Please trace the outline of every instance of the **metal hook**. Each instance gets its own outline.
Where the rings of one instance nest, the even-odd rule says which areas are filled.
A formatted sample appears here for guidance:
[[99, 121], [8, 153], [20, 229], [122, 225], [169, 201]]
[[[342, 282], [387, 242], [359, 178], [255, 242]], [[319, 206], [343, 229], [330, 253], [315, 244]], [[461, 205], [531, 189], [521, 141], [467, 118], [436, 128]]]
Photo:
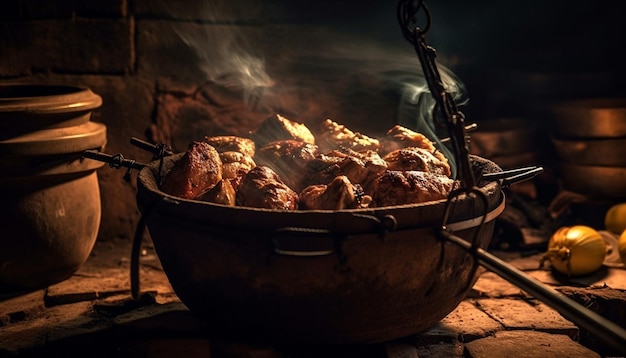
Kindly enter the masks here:
[[[435, 106], [433, 112], [433, 118], [437, 118], [438, 111], [442, 116], [443, 120], [447, 127], [455, 157], [458, 163], [459, 177], [467, 189], [475, 187], [475, 181], [469, 160], [469, 150], [465, 125], [465, 116], [458, 109], [454, 99], [445, 87], [435, 60], [436, 56], [436, 50], [425, 43], [425, 35], [430, 25], [430, 13], [422, 0], [418, 1], [416, 5], [412, 2], [402, 0], [398, 6], [398, 18], [405, 38], [413, 45], [422, 68], [424, 77], [427, 83], [429, 90], [435, 101]], [[423, 31], [418, 27], [412, 30], [409, 25], [421, 8], [427, 15], [427, 26]]]
[[404, 36], [409, 42], [413, 43], [414, 39], [413, 38], [414, 29], [420, 29], [417, 25], [417, 16], [421, 9], [422, 10], [426, 19], [424, 27], [420, 32], [425, 35], [429, 31], [431, 23], [431, 15], [429, 10], [423, 0], [404, 0], [399, 2], [397, 9], [397, 16]]

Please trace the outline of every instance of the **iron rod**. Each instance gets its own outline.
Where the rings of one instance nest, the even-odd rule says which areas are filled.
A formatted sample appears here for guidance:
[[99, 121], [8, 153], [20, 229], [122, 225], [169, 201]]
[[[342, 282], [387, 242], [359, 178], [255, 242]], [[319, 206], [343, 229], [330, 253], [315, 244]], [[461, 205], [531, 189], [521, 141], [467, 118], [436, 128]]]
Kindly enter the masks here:
[[486, 173], [482, 175], [483, 179], [493, 180], [504, 179], [510, 176], [525, 173], [536, 170], [539, 167], [535, 166], [526, 166], [528, 167], [523, 167], [512, 169], [504, 170], [500, 172]]
[[94, 150], [86, 150], [82, 153], [83, 157], [107, 163], [112, 167], [116, 168], [123, 167], [140, 170], [144, 168], [147, 164], [140, 163], [133, 160], [126, 159], [120, 154], [112, 155]]
[[[159, 154], [160, 148], [160, 146], [148, 142], [135, 137], [131, 137], [130, 142], [133, 145], [139, 148], [152, 153], [156, 155], [157, 154]], [[171, 150], [163, 148], [163, 155], [168, 156], [174, 154]]]
[[[467, 125], [464, 127], [466, 132], [470, 132], [473, 131], [478, 128], [478, 125], [476, 123], [472, 123], [468, 125]], [[449, 137], [443, 137], [445, 138], [441, 138], [439, 141], [443, 143], [444, 142], [448, 142], [452, 139]]]

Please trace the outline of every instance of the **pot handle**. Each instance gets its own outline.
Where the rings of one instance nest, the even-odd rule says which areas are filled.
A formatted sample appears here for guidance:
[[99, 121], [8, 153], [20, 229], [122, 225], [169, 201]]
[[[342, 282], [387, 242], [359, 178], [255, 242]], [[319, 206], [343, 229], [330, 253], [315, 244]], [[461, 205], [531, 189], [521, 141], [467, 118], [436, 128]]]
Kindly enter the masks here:
[[341, 252], [340, 248], [341, 242], [345, 240], [346, 236], [341, 234], [335, 233], [325, 229], [317, 229], [293, 227], [284, 227], [274, 231], [272, 235], [272, 240], [274, 247], [274, 252], [281, 255], [294, 256], [304, 256], [306, 257], [331, 255], [336, 252]]

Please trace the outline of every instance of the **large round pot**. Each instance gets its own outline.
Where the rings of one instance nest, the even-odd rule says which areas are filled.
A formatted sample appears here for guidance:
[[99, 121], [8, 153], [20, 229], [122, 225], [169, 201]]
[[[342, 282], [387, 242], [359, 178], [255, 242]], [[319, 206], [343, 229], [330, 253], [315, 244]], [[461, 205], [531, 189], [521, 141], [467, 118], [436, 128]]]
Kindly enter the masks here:
[[[138, 204], [147, 220], [149, 232], [165, 272], [178, 296], [192, 311], [205, 317], [215, 332], [285, 343], [373, 343], [404, 337], [427, 329], [451, 312], [465, 297], [475, 279], [477, 263], [467, 252], [451, 243], [443, 241], [436, 234], [443, 221], [446, 201], [370, 209], [330, 211], [283, 211], [227, 206], [177, 198], [158, 189], [158, 161], [141, 170], [138, 177]], [[448, 227], [460, 236], [485, 247], [492, 237], [494, 220], [505, 207], [499, 184], [492, 182], [481, 187], [488, 199], [487, 209], [475, 196], [465, 196], [454, 204]], [[164, 167], [170, 166], [176, 157], [166, 157]], [[488, 213], [485, 224], [481, 226], [480, 221], [484, 212]]]
[[91, 111], [101, 106], [102, 99], [88, 88], [77, 86], [15, 84], [0, 84], [0, 170], [3, 174], [0, 178], [0, 195], [2, 202], [0, 209], [0, 226], [3, 230], [0, 239], [0, 294], [12, 294], [42, 288], [69, 278], [86, 260], [94, 245], [99, 227], [101, 214], [99, 189], [96, 169], [103, 165], [99, 162], [82, 159], [82, 151], [89, 149], [102, 149], [106, 142], [106, 128], [103, 124], [90, 122]]
[[552, 141], [557, 154], [560, 160], [566, 163], [580, 165], [619, 167], [626, 167], [626, 157], [624, 154], [624, 148], [626, 148], [626, 137], [604, 138], [586, 138], [564, 139], [553, 137]]
[[552, 109], [554, 116], [554, 131], [556, 136], [562, 138], [607, 138], [626, 137], [626, 98], [599, 98], [597, 99], [591, 99], [563, 101], [557, 103], [553, 105]]
[[501, 118], [483, 121], [479, 123], [477, 130], [471, 133], [471, 148], [473, 153], [486, 158], [491, 158], [499, 156], [506, 156], [517, 155], [534, 151], [536, 147], [538, 127], [533, 121], [525, 118], [514, 118]]

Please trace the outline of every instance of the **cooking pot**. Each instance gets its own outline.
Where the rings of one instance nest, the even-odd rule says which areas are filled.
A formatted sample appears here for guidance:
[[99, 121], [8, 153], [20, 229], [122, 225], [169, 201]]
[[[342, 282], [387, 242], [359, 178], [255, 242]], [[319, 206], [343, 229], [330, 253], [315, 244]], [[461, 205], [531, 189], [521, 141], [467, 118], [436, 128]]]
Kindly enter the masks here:
[[101, 219], [100, 193], [96, 171], [103, 163], [82, 160], [82, 152], [89, 149], [103, 149], [106, 143], [106, 128], [104, 124], [90, 121], [92, 111], [100, 107], [102, 98], [84, 86], [9, 83], [0, 85], [0, 193], [2, 204], [0, 211], [0, 295], [10, 296], [24, 292], [43, 288], [71, 277], [87, 259], [95, 243]]
[[623, 152], [626, 147], [626, 137], [604, 138], [586, 138], [564, 139], [553, 137], [552, 142], [561, 161], [571, 164], [597, 166], [620, 167], [626, 167], [626, 157]]
[[597, 99], [587, 99], [564, 101], [559, 102], [553, 105], [552, 109], [554, 116], [554, 127], [555, 136], [562, 138], [609, 138], [626, 137], [626, 98], [599, 98]]
[[[137, 199], [158, 256], [176, 294], [192, 311], [206, 318], [216, 332], [267, 341], [297, 343], [369, 343], [386, 341], [410, 335], [428, 329], [452, 311], [466, 296], [476, 279], [477, 262], [461, 248], [435, 235], [447, 216], [447, 229], [481, 247], [487, 246], [493, 234], [494, 220], [504, 209], [504, 196], [498, 181], [480, 183], [487, 200], [483, 202], [477, 195], [463, 195], [448, 205], [446, 200], [408, 205], [367, 209], [341, 210], [283, 211], [244, 207], [235, 207], [178, 198], [158, 190], [160, 161], [149, 164], [139, 172]], [[472, 157], [475, 170], [500, 171], [497, 165], [478, 157]], [[163, 158], [165, 171], [181, 154]]]
[[482, 121], [471, 135], [471, 146], [472, 152], [486, 158], [492, 158], [498, 156], [503, 156], [516, 155], [531, 152], [535, 150], [538, 129], [536, 124], [531, 120], [523, 118], [498, 118], [498, 119]]

